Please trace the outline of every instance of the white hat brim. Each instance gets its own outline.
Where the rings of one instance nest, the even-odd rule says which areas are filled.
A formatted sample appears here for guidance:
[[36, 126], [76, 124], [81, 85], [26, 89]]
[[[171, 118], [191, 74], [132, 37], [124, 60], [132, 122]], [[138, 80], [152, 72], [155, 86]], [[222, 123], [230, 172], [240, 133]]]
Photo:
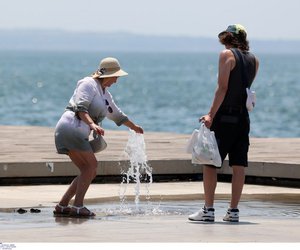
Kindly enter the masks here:
[[120, 70], [113, 72], [109, 73], [111, 72], [106, 72], [103, 74], [98, 76], [98, 78], [103, 78], [116, 77], [127, 76], [128, 74], [128, 73], [121, 69]]

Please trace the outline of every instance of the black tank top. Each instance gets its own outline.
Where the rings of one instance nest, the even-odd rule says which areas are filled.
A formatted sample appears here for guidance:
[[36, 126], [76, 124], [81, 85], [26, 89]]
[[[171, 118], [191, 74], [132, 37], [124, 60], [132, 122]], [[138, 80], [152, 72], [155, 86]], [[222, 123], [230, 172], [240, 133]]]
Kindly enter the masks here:
[[[246, 91], [246, 87], [250, 88], [255, 76], [256, 72], [256, 61], [255, 56], [251, 53], [247, 51], [241, 51], [236, 48], [232, 48], [231, 50], [235, 56], [236, 64], [230, 73], [227, 92], [223, 101], [220, 108], [221, 110], [227, 108], [240, 109], [247, 110], [245, 105], [247, 96]], [[242, 82], [242, 75], [241, 70], [242, 64], [237, 53], [239, 53], [243, 59], [244, 68], [246, 83]]]

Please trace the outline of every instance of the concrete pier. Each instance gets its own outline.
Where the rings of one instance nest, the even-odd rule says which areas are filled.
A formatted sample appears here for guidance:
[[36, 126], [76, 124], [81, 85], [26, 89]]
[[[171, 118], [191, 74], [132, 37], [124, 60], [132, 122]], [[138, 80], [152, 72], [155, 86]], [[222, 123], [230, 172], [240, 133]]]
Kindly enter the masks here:
[[[0, 126], [0, 178], [4, 179], [11, 178], [45, 177], [49, 178], [63, 176], [74, 176], [78, 174], [77, 169], [73, 167], [71, 162], [67, 155], [57, 155], [54, 143], [54, 129], [46, 127], [6, 126]], [[251, 144], [249, 154], [249, 168], [246, 169], [246, 176], [261, 177], [280, 178], [296, 180], [300, 179], [300, 138], [250, 138]], [[146, 146], [146, 151], [149, 163], [153, 169], [153, 175], [190, 175], [202, 173], [202, 165], [193, 165], [191, 162], [191, 155], [184, 152], [184, 148], [190, 135], [168, 133], [146, 132], [144, 135]], [[96, 154], [98, 161], [98, 177], [120, 176], [120, 167], [124, 166], [127, 160], [124, 155], [124, 151], [128, 138], [128, 132], [107, 130], [105, 136], [108, 146], [106, 150]], [[218, 171], [221, 174], [231, 174], [231, 170], [225, 161], [224, 167]]]

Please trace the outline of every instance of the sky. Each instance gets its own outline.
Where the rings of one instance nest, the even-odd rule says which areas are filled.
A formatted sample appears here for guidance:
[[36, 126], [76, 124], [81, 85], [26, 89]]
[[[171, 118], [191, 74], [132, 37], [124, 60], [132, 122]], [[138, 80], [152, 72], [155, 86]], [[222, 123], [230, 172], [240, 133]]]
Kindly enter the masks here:
[[239, 23], [245, 26], [249, 38], [265, 40], [273, 39], [278, 40], [300, 40], [300, 0], [178, 0], [0, 0], [0, 29], [54, 29], [71, 31], [100, 32], [125, 32], [149, 35], [184, 36], [213, 38], [230, 24]]

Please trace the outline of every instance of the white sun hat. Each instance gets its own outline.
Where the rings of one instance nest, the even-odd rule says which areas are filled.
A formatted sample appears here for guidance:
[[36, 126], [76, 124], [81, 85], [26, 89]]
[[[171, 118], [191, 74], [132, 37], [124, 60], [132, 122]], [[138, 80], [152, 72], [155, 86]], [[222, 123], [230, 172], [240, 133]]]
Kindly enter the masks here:
[[93, 77], [99, 78], [118, 77], [124, 76], [128, 75], [128, 73], [121, 69], [121, 67], [119, 62], [116, 58], [110, 57], [106, 57], [108, 58], [105, 58], [101, 61], [98, 69], [93, 75]]

